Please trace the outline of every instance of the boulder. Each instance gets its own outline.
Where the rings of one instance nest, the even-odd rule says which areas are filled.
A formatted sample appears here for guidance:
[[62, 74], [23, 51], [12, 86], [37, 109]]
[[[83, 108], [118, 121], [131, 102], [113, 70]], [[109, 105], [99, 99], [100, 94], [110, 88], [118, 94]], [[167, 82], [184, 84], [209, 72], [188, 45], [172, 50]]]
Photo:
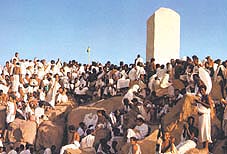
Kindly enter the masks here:
[[134, 128], [136, 125], [136, 120], [138, 113], [134, 110], [130, 110], [128, 113], [124, 114], [123, 118], [124, 118], [123, 128]]
[[68, 126], [73, 125], [76, 127], [78, 127], [80, 122], [82, 122], [84, 119], [85, 115], [90, 113], [95, 114], [97, 114], [95, 113], [99, 110], [106, 110], [103, 108], [93, 107], [81, 106], [77, 108], [74, 108], [68, 115], [67, 120], [67, 124]]
[[10, 123], [7, 133], [8, 141], [11, 142], [22, 142], [26, 143], [27, 142], [31, 144], [34, 144], [35, 142], [36, 134], [37, 130], [37, 126], [36, 122], [32, 121], [28, 121], [19, 119], [15, 119], [12, 123]]
[[173, 83], [173, 87], [176, 89], [177, 89], [181, 90], [185, 88], [185, 87], [182, 81], [178, 79], [175, 79], [171, 82]]
[[0, 106], [0, 118], [1, 116], [0, 121], [0, 129], [5, 128], [6, 116], [6, 107], [4, 106]]
[[211, 93], [210, 93], [213, 99], [216, 100], [220, 100], [222, 97], [221, 91], [221, 87], [219, 83], [217, 82], [212, 81], [212, 88]]
[[111, 113], [109, 112], [114, 111], [118, 109], [123, 109], [122, 98], [124, 97], [120, 96], [115, 96], [117, 97], [113, 97], [105, 100], [99, 101], [91, 106], [99, 108], [104, 108], [107, 113]]
[[74, 149], [76, 150], [72, 149], [68, 149], [64, 151], [64, 154], [82, 154], [82, 151], [79, 149]]
[[214, 154], [219, 154], [224, 153], [224, 149], [222, 148], [226, 147], [227, 143], [226, 140], [221, 140], [216, 143], [214, 148], [213, 151]]
[[[138, 145], [139, 144], [141, 148], [142, 154], [155, 154], [155, 150], [157, 137], [158, 133], [158, 129], [156, 129], [153, 133], [144, 139], [140, 141], [138, 141]], [[119, 154], [127, 154], [129, 150], [130, 146], [129, 142], [128, 144], [127, 142], [124, 146], [123, 144], [121, 151], [120, 150]]]
[[[68, 114], [67, 121], [67, 126], [73, 125], [77, 128], [79, 127], [79, 123], [83, 121], [86, 114], [91, 114], [89, 113], [96, 114], [97, 111], [102, 109], [103, 110], [105, 109], [103, 108], [91, 107], [81, 106], [79, 107], [74, 109]], [[72, 132], [71, 134], [68, 130], [68, 142], [69, 144], [72, 138]]]
[[73, 107], [72, 104], [69, 103], [71, 102], [67, 103], [56, 105], [54, 110], [50, 110], [45, 113], [50, 121], [61, 121], [65, 119], [66, 116], [67, 118], [67, 114], [71, 111]]
[[185, 97], [183, 98], [182, 99], [178, 101], [176, 105], [169, 109], [169, 112], [165, 115], [163, 119], [164, 127], [165, 128], [171, 124], [175, 123], [176, 121], [180, 119], [180, 115], [182, 111], [183, 105], [185, 101]]
[[37, 151], [41, 150], [43, 147], [48, 148], [49, 148], [53, 145], [55, 145], [57, 149], [58, 152], [60, 148], [61, 148], [63, 139], [64, 133], [65, 124], [61, 122], [62, 123], [58, 123], [50, 121], [45, 121], [41, 123], [38, 129], [37, 135], [36, 142], [35, 146]]

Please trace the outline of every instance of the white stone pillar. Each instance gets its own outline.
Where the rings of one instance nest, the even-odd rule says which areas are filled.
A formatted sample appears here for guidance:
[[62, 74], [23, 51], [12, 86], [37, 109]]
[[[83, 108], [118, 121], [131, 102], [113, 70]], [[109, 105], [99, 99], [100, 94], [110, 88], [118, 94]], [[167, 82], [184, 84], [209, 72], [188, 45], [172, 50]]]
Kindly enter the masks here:
[[147, 24], [147, 35], [146, 56], [146, 61], [150, 61], [151, 58], [155, 58], [155, 63], [165, 64], [170, 61], [171, 58], [176, 59], [180, 57], [180, 18], [179, 14], [172, 10], [167, 8], [160, 8], [148, 19]]

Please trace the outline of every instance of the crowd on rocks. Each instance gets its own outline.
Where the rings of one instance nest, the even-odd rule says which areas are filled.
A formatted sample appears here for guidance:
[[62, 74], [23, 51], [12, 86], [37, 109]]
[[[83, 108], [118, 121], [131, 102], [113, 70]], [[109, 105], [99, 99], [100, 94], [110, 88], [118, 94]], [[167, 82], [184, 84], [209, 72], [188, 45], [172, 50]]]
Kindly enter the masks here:
[[[194, 104], [198, 106], [199, 114], [199, 128], [194, 127], [193, 117], [189, 117], [182, 133], [182, 138], [181, 142], [178, 146], [174, 147], [174, 140], [168, 132], [160, 131], [157, 141], [157, 153], [169, 153], [167, 152], [183, 153], [187, 150], [196, 146], [197, 141], [203, 142], [205, 146], [212, 142], [211, 137], [211, 129], [210, 122], [211, 112], [215, 106], [209, 94], [210, 84], [207, 84], [207, 78], [204, 74], [208, 74], [212, 81], [218, 83], [221, 88], [222, 99], [220, 103], [224, 108], [227, 103], [227, 99], [226, 95], [227, 91], [226, 85], [227, 77], [227, 60], [222, 62], [220, 59], [214, 61], [209, 55], [201, 62], [197, 56], [185, 57], [182, 59], [172, 59], [166, 65], [160, 64], [153, 58], [149, 61], [145, 63], [142, 57], [138, 54], [134, 63], [129, 65], [121, 61], [119, 65], [115, 65], [108, 61], [104, 64], [93, 62], [90, 64], [82, 64], [74, 60], [68, 62], [63, 62], [59, 59], [56, 61], [52, 60], [48, 62], [44, 59], [33, 58], [33, 60], [23, 59], [19, 58], [19, 53], [15, 53], [15, 56], [11, 60], [6, 62], [4, 66], [0, 68], [0, 104], [7, 107], [6, 123], [5, 127], [1, 128], [0, 145], [3, 154], [6, 149], [1, 142], [7, 142], [6, 138], [7, 130], [10, 124], [17, 118], [35, 121], [38, 125], [49, 118], [44, 113], [49, 110], [55, 110], [56, 104], [68, 102], [69, 98], [75, 99], [79, 106], [89, 102], [109, 98], [118, 95], [123, 95], [122, 99], [123, 109], [114, 111], [108, 114], [103, 110], [99, 110], [92, 118], [92, 122], [88, 122], [89, 115], [82, 120], [78, 129], [72, 125], [69, 128], [73, 135], [73, 139], [69, 144], [62, 147], [59, 153], [63, 154], [66, 149], [81, 149], [101, 154], [107, 153], [118, 153], [119, 140], [132, 143], [128, 154], [141, 154], [141, 149], [137, 141], [145, 138], [150, 132], [150, 124], [159, 124], [163, 116], [185, 95], [193, 95], [197, 98]], [[28, 153], [33, 153], [34, 149], [28, 145], [22, 145], [15, 150], [12, 145], [9, 154], [19, 153], [21, 154]], [[97, 130], [107, 128], [110, 132], [106, 138], [102, 138], [98, 144], [94, 144], [94, 140]], [[129, 127], [125, 124], [127, 120], [124, 116], [129, 113], [134, 114], [137, 123]], [[227, 110], [224, 110], [222, 115], [223, 127], [226, 137], [227, 131]], [[172, 82], [177, 79], [184, 83], [184, 89], [177, 89]], [[56, 153], [54, 145], [46, 149], [44, 153]], [[199, 75], [202, 70], [204, 78]]]

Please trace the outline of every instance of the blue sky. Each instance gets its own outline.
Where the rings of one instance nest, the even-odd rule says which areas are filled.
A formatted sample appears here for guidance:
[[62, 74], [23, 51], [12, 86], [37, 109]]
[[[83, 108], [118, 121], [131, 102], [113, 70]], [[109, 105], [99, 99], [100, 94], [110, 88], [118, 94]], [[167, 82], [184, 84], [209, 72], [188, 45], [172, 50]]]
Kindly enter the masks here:
[[160, 7], [168, 7], [178, 12], [181, 17], [181, 56], [191, 56], [196, 54], [201, 58], [209, 55], [215, 58], [227, 59], [227, 0], [199, 0], [195, 1], [185, 0], [67, 0], [63, 1], [59, 0], [2, 0], [0, 3], [0, 64], [4, 64], [6, 60], [11, 59], [16, 51], [20, 52], [20, 58], [32, 59], [37, 56], [40, 59], [46, 58], [48, 60], [59, 58], [66, 61], [74, 59], [82, 63], [88, 63], [88, 56], [85, 49], [90, 45], [91, 51], [91, 60], [102, 62], [109, 60], [117, 64], [122, 60], [128, 63], [132, 63], [138, 53], [145, 59], [146, 57], [146, 20]]

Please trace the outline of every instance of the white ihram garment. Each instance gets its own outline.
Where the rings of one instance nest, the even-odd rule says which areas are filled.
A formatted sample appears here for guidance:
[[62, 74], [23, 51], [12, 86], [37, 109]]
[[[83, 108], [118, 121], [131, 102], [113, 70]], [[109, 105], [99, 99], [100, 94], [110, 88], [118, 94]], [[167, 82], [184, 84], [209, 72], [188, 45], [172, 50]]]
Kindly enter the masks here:
[[201, 104], [197, 104], [198, 108], [198, 112], [202, 114], [202, 115], [199, 116], [199, 121], [198, 125], [199, 131], [199, 138], [201, 142], [205, 142], [207, 141], [211, 143], [212, 142], [211, 137], [211, 128], [210, 113], [210, 108], [207, 108], [205, 107]]

